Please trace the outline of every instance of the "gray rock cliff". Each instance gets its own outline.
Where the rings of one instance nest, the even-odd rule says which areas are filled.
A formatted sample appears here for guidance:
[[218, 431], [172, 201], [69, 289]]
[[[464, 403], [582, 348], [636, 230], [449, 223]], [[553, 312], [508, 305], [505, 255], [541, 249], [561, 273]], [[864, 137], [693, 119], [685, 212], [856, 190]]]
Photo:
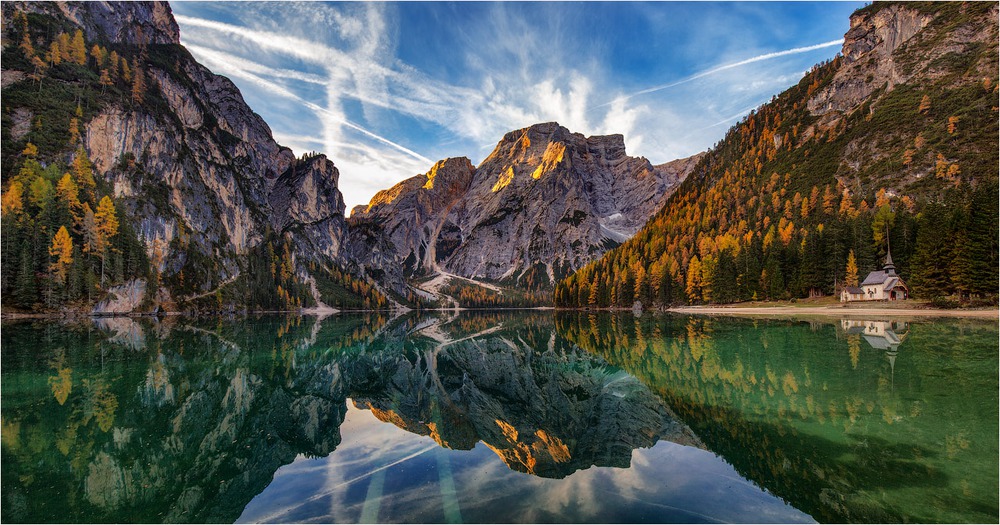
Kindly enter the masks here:
[[[115, 47], [122, 56], [134, 56], [133, 66], [142, 70], [146, 83], [144, 101], [138, 104], [127, 95], [104, 104], [81, 125], [82, 144], [94, 167], [96, 177], [104, 179], [148, 250], [164, 285], [170, 289], [174, 301], [209, 293], [240, 275], [247, 254], [265, 240], [266, 231], [290, 235], [295, 246], [296, 273], [308, 281], [308, 262], [324, 267], [345, 266], [340, 254], [346, 231], [343, 199], [337, 185], [339, 173], [330, 161], [321, 155], [296, 160], [291, 150], [276, 143], [266, 122], [248, 106], [234, 83], [200, 65], [180, 43], [179, 29], [166, 2], [10, 2], [4, 4], [5, 25], [16, 10], [50, 17], [68, 28], [78, 26], [87, 40]], [[21, 120], [29, 121], [31, 113], [20, 110]], [[178, 282], [184, 282], [184, 292], [177, 291]]]
[[[693, 168], [700, 156], [655, 166], [645, 159], [627, 156], [622, 135], [585, 137], [554, 123], [544, 123], [508, 133], [474, 172], [467, 159], [449, 159], [438, 163], [428, 174], [415, 177], [375, 196], [367, 207], [355, 207], [351, 223], [381, 224], [395, 249], [394, 258], [412, 276], [443, 270], [456, 275], [529, 287], [546, 286], [631, 237], [657, 209]], [[445, 173], [446, 188], [440, 189], [440, 174]]]

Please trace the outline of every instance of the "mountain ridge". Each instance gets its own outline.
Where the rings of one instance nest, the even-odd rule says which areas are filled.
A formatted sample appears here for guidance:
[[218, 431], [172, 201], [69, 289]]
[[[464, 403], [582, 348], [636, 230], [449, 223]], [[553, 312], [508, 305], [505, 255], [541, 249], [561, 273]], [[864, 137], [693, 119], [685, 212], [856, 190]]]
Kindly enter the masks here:
[[[420, 277], [442, 270], [463, 277], [533, 289], [551, 286], [558, 278], [633, 235], [669, 193], [684, 178], [700, 155], [653, 167], [646, 158], [626, 156], [623, 135], [584, 136], [549, 121], [506, 133], [491, 153], [476, 167], [465, 157], [440, 161], [427, 174], [415, 176], [379, 193], [365, 206], [354, 207], [349, 223], [383, 223], [398, 249], [397, 257], [408, 275]], [[428, 207], [426, 195], [439, 194], [438, 172], [443, 169], [449, 190], [437, 207]]]
[[[247, 106], [236, 85], [199, 64], [179, 43], [179, 30], [166, 3], [7, 2], [3, 6], [3, 113], [4, 256], [2, 287], [9, 307], [53, 311], [66, 307], [116, 313], [157, 309], [224, 311], [272, 309], [425, 307], [430, 305], [505, 306], [546, 303], [552, 286], [559, 306], [646, 306], [829, 294], [843, 281], [842, 262], [852, 250], [863, 270], [876, 265], [891, 242], [897, 266], [930, 295], [988, 295], [997, 279], [994, 204], [997, 141], [996, 6], [983, 4], [879, 3], [854, 12], [841, 56], [814, 68], [797, 84], [735, 125], [712, 151], [660, 165], [626, 154], [623, 135], [583, 136], [550, 121], [508, 132], [478, 167], [462, 156], [436, 162], [428, 171], [383, 190], [347, 218], [336, 166], [322, 154], [295, 155], [275, 142], [267, 123]], [[956, 239], [953, 247], [936, 247], [941, 237]], [[434, 289], [422, 289], [422, 280], [432, 277]]]
[[[478, 169], [466, 159], [445, 159], [423, 176], [380, 192], [369, 206], [347, 219], [336, 166], [322, 154], [295, 155], [275, 141], [266, 122], [247, 105], [235, 84], [203, 66], [181, 45], [179, 29], [167, 3], [5, 2], [3, 168], [5, 207], [4, 254], [20, 264], [3, 264], [3, 291], [16, 299], [5, 304], [28, 310], [85, 309], [107, 313], [153, 310], [233, 311], [262, 309], [422, 307], [442, 298], [414, 287], [409, 279], [437, 271], [474, 279], [501, 280], [520, 288], [542, 288], [633, 234], [658, 204], [656, 200], [683, 178], [685, 165], [654, 167], [645, 159], [626, 157], [622, 135], [586, 138], [550, 122], [510, 132]], [[526, 232], [497, 254], [486, 224], [516, 230], [531, 221], [555, 229], [581, 226], [589, 230], [574, 246], [557, 242], [541, 228]], [[577, 192], [579, 205], [567, 222], [546, 213], [559, 198], [564, 186]], [[472, 188], [491, 193], [489, 216], [463, 196]], [[532, 217], [503, 207], [510, 198], [520, 199]], [[482, 270], [482, 260], [500, 258], [517, 262]], [[84, 209], [96, 210], [105, 198], [109, 200], [95, 221], [88, 222]], [[546, 189], [544, 205], [529, 191], [527, 183]], [[589, 184], [608, 195], [594, 197]], [[583, 220], [598, 213], [601, 223]], [[411, 215], [397, 213], [404, 202]]]
[[[96, 180], [96, 190], [83, 194], [82, 203], [95, 208], [102, 195], [109, 196], [116, 216], [126, 219], [130, 232], [107, 231], [107, 252], [88, 251], [88, 230], [75, 207], [60, 218], [50, 216], [50, 207], [78, 206], [73, 197], [57, 194], [51, 204], [36, 199], [28, 206], [17, 205], [10, 217], [5, 254], [24, 261], [21, 266], [5, 264], [5, 291], [19, 291], [19, 306], [34, 309], [93, 302], [93, 295], [117, 296], [112, 312], [153, 308], [182, 309], [291, 309], [325, 303], [315, 284], [345, 300], [343, 306], [379, 307], [390, 300], [341, 253], [347, 235], [337, 169], [324, 155], [294, 157], [291, 150], [276, 143], [266, 122], [248, 107], [235, 84], [198, 63], [179, 43], [179, 30], [167, 3], [12, 2], [4, 4], [4, 183], [12, 206], [33, 184], [54, 186], [68, 163], [88, 167], [72, 170], [69, 184]], [[62, 223], [70, 234], [67, 252], [82, 246], [82, 253], [66, 253], [67, 277], [53, 280], [44, 248]], [[116, 256], [121, 244], [129, 245], [129, 256]], [[106, 261], [112, 263], [110, 281], [105, 271]], [[93, 281], [99, 265], [100, 283]], [[41, 299], [39, 287], [50, 294]], [[30, 240], [23, 251], [21, 239]]]
[[815, 67], [800, 82], [734, 125], [648, 224], [627, 243], [558, 284], [555, 294], [557, 307], [661, 307], [673, 304], [722, 303], [760, 299], [787, 299], [833, 293], [848, 280], [844, 267], [852, 251], [862, 272], [879, 267], [890, 246], [898, 270], [913, 288], [912, 295], [925, 298], [978, 297], [994, 304], [997, 296], [997, 46], [997, 6], [992, 4], [922, 3], [877, 3], [853, 13], [841, 56]]

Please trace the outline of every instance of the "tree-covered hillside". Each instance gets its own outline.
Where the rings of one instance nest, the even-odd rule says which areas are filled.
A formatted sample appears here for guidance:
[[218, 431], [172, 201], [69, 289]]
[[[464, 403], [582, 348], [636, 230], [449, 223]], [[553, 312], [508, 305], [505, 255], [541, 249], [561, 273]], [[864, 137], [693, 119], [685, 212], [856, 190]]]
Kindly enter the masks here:
[[82, 144], [81, 127], [102, 107], [115, 103], [155, 106], [159, 102], [148, 95], [142, 66], [144, 50], [126, 53], [84, 40], [83, 32], [49, 17], [17, 11], [6, 34], [11, 42], [3, 51], [5, 74], [17, 77], [22, 70], [30, 74], [8, 86], [5, 77], [2, 149], [3, 166], [2, 233], [3, 244], [2, 291], [6, 304], [34, 310], [95, 301], [102, 290], [131, 278], [148, 278], [152, 274], [146, 249], [112, 197], [112, 188], [94, 173], [94, 168]]
[[[2, 190], [2, 294], [5, 311], [54, 311], [141, 312], [159, 308], [173, 310], [288, 310], [321, 304], [350, 309], [388, 308], [392, 300], [377, 283], [336, 252], [343, 238], [343, 206], [334, 165], [322, 155], [295, 156], [274, 142], [265, 123], [245, 105], [235, 84], [204, 69], [179, 42], [176, 26], [165, 3], [3, 3]], [[310, 188], [310, 199], [300, 199], [303, 186]]]
[[[691, 303], [723, 303], [760, 299], [781, 299], [833, 293], [848, 280], [847, 261], [853, 252], [861, 277], [880, 266], [888, 250], [915, 297], [930, 298], [949, 296], [996, 298], [998, 287], [998, 150], [997, 5], [989, 3], [875, 4], [853, 14], [844, 55], [815, 67], [796, 85], [746, 117], [719, 142], [666, 204], [635, 237], [557, 285], [554, 302], [561, 307], [630, 307], [637, 301], [646, 306]], [[913, 37], [887, 50], [883, 30], [909, 25], [923, 24]]]

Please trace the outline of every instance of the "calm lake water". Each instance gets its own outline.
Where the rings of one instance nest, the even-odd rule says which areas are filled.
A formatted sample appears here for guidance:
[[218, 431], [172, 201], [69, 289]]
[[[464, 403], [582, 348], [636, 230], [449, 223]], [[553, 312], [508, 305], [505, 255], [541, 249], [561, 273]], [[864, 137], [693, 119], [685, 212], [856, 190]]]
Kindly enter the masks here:
[[766, 320], [622, 314], [471, 312], [454, 317], [355, 315], [217, 320], [100, 320], [72, 326], [51, 322], [5, 322], [2, 327], [2, 521], [16, 522], [998, 522], [998, 384], [998, 327], [994, 321]]

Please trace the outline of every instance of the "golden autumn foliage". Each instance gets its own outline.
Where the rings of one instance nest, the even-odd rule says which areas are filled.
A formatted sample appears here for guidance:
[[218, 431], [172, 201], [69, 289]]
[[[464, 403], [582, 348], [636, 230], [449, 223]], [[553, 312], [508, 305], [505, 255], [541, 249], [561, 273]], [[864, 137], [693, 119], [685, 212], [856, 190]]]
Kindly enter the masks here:
[[72, 241], [66, 228], [62, 225], [55, 235], [49, 248], [49, 255], [54, 259], [51, 264], [50, 269], [60, 283], [65, 282], [68, 268], [73, 261], [72, 253], [73, 249]]
[[3, 194], [2, 199], [2, 215], [9, 217], [20, 213], [23, 209], [23, 203], [22, 199], [23, 193], [23, 184], [19, 181], [13, 181]]
[[100, 235], [102, 247], [105, 246], [109, 239], [117, 234], [119, 227], [119, 223], [113, 202], [108, 196], [104, 196], [100, 201], [94, 216], [97, 230]]
[[[729, 302], [738, 300], [791, 298], [833, 293], [844, 282], [845, 262], [853, 249], [857, 272], [869, 271], [886, 255], [885, 227], [888, 223], [894, 259], [905, 266], [914, 247], [915, 215], [921, 210], [917, 200], [897, 184], [899, 165], [909, 170], [909, 181], [918, 180], [928, 170], [956, 185], [965, 179], [958, 165], [959, 155], [947, 159], [952, 143], [943, 143], [944, 125], [937, 131], [927, 124], [932, 118], [931, 96], [935, 97], [935, 108], [950, 108], [955, 102], [929, 87], [898, 95], [893, 118], [905, 113], [908, 127], [892, 144], [892, 161], [879, 161], [877, 179], [865, 172], [870, 168], [845, 149], [848, 144], [862, 144], [858, 137], [880, 136], [886, 116], [878, 106], [823, 122], [808, 113], [807, 97], [830, 81], [840, 66], [840, 58], [812, 69], [799, 84], [753, 112], [729, 131], [653, 218], [633, 238], [558, 284], [554, 294], [556, 306], [583, 307], [631, 307], [636, 300], [647, 306], [704, 302]], [[889, 218], [902, 213], [903, 228], [895, 230]], [[926, 148], [933, 139], [937, 164]], [[951, 134], [958, 138], [957, 121], [952, 121]], [[927, 183], [933, 191], [943, 191], [941, 184]], [[871, 225], [879, 221], [878, 233]]]
[[859, 280], [858, 269], [855, 255], [853, 250], [850, 250], [845, 269], [845, 282], [847, 286], [857, 287], [859, 284]]

